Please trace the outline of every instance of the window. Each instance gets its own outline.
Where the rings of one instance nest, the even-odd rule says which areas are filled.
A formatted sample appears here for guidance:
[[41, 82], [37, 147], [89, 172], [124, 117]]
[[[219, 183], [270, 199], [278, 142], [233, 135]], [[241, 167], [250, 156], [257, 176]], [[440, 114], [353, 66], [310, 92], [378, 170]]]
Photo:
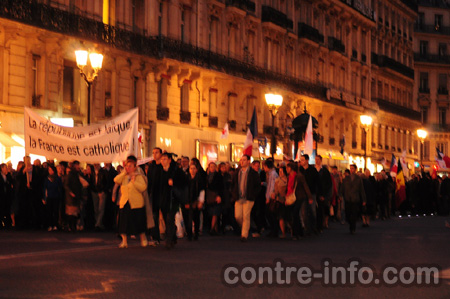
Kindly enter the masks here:
[[189, 94], [190, 84], [186, 82], [184, 82], [180, 89], [180, 110], [183, 112], [188, 112], [189, 110]]
[[142, 0], [132, 0], [131, 4], [132, 8], [132, 21], [133, 31], [140, 34], [144, 34], [144, 12], [145, 14], [144, 1]]
[[428, 108], [426, 107], [421, 107], [421, 120], [423, 124], [427, 124], [428, 120]]
[[209, 116], [213, 117], [217, 116], [217, 94], [218, 94], [216, 89], [210, 89], [209, 92]]
[[161, 79], [158, 83], [157, 87], [158, 99], [158, 108], [162, 108], [167, 107], [167, 93], [168, 79], [166, 78], [161, 78]]
[[443, 17], [442, 15], [435, 15], [435, 29], [436, 31], [440, 31], [442, 29]]
[[366, 85], [367, 79], [364, 75], [361, 80], [361, 96], [362, 98], [366, 98]]
[[180, 21], [181, 25], [181, 42], [185, 42], [185, 23], [184, 25], [185, 19], [185, 12], [182, 8], [181, 13], [181, 23]]
[[425, 17], [424, 13], [420, 13], [419, 12], [418, 17], [417, 25], [419, 29], [423, 29], [425, 22], [424, 24]]
[[133, 79], [133, 107], [138, 107], [138, 98], [137, 100], [138, 94], [138, 77], [134, 76]]
[[447, 85], [447, 74], [439, 74], [439, 79], [438, 94], [448, 94]]
[[357, 146], [356, 135], [357, 128], [356, 124], [353, 124], [352, 127], [352, 147], [354, 150]]
[[439, 125], [441, 126], [445, 126], [446, 124], [446, 115], [447, 109], [448, 108], [440, 107], [438, 112], [439, 116]]
[[77, 82], [80, 87], [79, 72], [74, 63], [66, 61], [65, 62], [63, 73], [63, 112], [69, 114], [79, 114], [80, 110], [79, 97], [79, 88], [75, 89], [76, 84]]
[[162, 24], [163, 8], [163, 3], [165, 2], [161, 1], [159, 4], [159, 8], [158, 21], [158, 35], [161, 36], [162, 34]]
[[426, 72], [422, 72], [420, 73], [419, 92], [425, 93], [429, 93], [428, 82], [428, 73]]
[[235, 114], [236, 109], [236, 105], [237, 95], [233, 93], [229, 93], [228, 98], [229, 107], [228, 108], [228, 117], [230, 121], [236, 121], [236, 112]]
[[422, 57], [427, 55], [428, 49], [428, 41], [420, 41], [420, 54]]
[[31, 84], [32, 92], [32, 106], [35, 107], [40, 107], [41, 105], [40, 101], [41, 95], [39, 95], [38, 90], [38, 64], [40, 59], [40, 55], [33, 55], [32, 60], [32, 76], [31, 80], [32, 80]]
[[439, 47], [438, 52], [439, 58], [442, 58], [446, 56], [446, 51], [447, 45], [444, 43], [439, 43]]

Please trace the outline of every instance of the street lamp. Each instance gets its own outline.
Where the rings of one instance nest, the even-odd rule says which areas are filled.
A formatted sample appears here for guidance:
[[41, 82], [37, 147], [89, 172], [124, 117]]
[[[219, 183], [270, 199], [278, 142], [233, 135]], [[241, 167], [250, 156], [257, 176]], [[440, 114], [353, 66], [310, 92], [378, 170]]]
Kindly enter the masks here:
[[[87, 85], [88, 89], [88, 102], [87, 121], [88, 125], [90, 124], [91, 94], [91, 86], [97, 77], [99, 72], [102, 67], [103, 55], [95, 52], [88, 53], [88, 51], [82, 50], [75, 51], [77, 65], [80, 70], [80, 74], [84, 79]], [[88, 55], [90, 60], [91, 70], [85, 70], [87, 65]]]
[[275, 133], [275, 127], [274, 120], [279, 108], [281, 107], [283, 101], [283, 97], [281, 95], [273, 94], [265, 94], [265, 99], [272, 116], [272, 131], [271, 150], [271, 154], [273, 161], [274, 159], [274, 155], [276, 151], [276, 145], [277, 143]]
[[424, 144], [424, 140], [426, 139], [428, 132], [426, 130], [422, 129], [418, 129], [417, 131], [417, 135], [419, 138], [421, 143], [420, 158], [420, 163], [422, 167], [423, 158]]
[[371, 116], [367, 115], [361, 115], [360, 118], [361, 123], [363, 127], [365, 133], [365, 137], [364, 156], [364, 170], [367, 166], [367, 150], [368, 136], [367, 138], [369, 128], [371, 125], [373, 120]]

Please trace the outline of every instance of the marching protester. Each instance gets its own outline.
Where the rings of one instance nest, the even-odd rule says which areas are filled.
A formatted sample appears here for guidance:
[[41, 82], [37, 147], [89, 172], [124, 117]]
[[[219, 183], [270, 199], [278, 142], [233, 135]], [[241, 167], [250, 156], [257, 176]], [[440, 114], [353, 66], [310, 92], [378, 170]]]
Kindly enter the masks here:
[[118, 231], [122, 239], [119, 248], [127, 248], [128, 246], [127, 235], [139, 235], [141, 244], [142, 247], [146, 247], [148, 243], [145, 232], [146, 230], [146, 220], [145, 203], [143, 194], [147, 189], [147, 182], [145, 177], [137, 171], [137, 159], [133, 156], [129, 156], [126, 161], [125, 170], [115, 177], [114, 182], [120, 185], [121, 194], [120, 201], [119, 222]]
[[10, 173], [8, 173], [8, 169], [6, 164], [2, 163], [0, 166], [1, 175], [0, 184], [0, 229], [4, 227], [8, 227], [12, 225], [10, 217], [11, 217], [11, 206], [13, 202], [13, 181], [12, 177]]
[[250, 226], [250, 219], [251, 211], [260, 188], [261, 188], [261, 182], [258, 173], [250, 167], [250, 157], [244, 154], [240, 160], [240, 168], [234, 178], [233, 183], [233, 190], [232, 194], [235, 205], [235, 218], [241, 228], [241, 242], [247, 242]]
[[305, 227], [306, 235], [318, 234], [317, 225], [317, 199], [321, 194], [320, 179], [319, 174], [315, 167], [309, 164], [309, 155], [305, 154], [300, 157], [300, 171], [305, 177], [309, 190], [311, 194], [311, 199], [310, 199], [302, 205], [301, 212], [302, 217]]
[[360, 205], [365, 206], [366, 204], [366, 197], [363, 184], [361, 177], [356, 174], [357, 167], [353, 163], [350, 167], [350, 175], [345, 178], [342, 184], [342, 194], [345, 201], [346, 211], [346, 218], [349, 224], [351, 234], [355, 234], [356, 230], [356, 223], [359, 211], [360, 211]]

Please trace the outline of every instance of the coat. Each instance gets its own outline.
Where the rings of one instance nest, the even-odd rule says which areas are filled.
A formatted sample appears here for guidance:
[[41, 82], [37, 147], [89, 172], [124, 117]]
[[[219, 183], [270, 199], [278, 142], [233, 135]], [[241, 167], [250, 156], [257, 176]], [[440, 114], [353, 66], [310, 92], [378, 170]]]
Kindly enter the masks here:
[[343, 180], [342, 187], [342, 194], [346, 202], [357, 203], [363, 202], [364, 204], [366, 201], [366, 197], [364, 188], [362, 178], [355, 174], [354, 174], [347, 177]]
[[119, 207], [122, 208], [126, 205], [127, 201], [129, 204], [131, 209], [143, 208], [145, 204], [144, 197], [142, 193], [147, 190], [147, 185], [146, 180], [142, 174], [138, 173], [135, 174], [135, 181], [131, 182], [130, 176], [124, 171], [118, 175], [114, 178], [114, 182], [121, 185], [121, 197], [119, 203]]
[[[247, 178], [247, 200], [251, 201], [255, 201], [260, 191], [261, 185], [260, 177], [258, 173], [249, 166], [249, 172]], [[239, 199], [239, 178], [240, 168], [235, 174], [233, 179], [232, 198], [233, 201], [238, 201]]]

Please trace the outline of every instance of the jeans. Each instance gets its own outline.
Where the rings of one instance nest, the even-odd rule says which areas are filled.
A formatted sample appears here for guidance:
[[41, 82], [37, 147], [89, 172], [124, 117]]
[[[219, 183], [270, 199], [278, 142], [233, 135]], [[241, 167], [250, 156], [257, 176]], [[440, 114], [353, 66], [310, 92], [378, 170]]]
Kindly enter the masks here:
[[308, 234], [317, 233], [316, 220], [317, 203], [315, 194], [313, 194], [312, 197], [312, 202], [310, 205], [309, 200], [309, 199], [304, 200], [301, 207], [301, 215], [302, 219], [305, 229], [306, 234]]

